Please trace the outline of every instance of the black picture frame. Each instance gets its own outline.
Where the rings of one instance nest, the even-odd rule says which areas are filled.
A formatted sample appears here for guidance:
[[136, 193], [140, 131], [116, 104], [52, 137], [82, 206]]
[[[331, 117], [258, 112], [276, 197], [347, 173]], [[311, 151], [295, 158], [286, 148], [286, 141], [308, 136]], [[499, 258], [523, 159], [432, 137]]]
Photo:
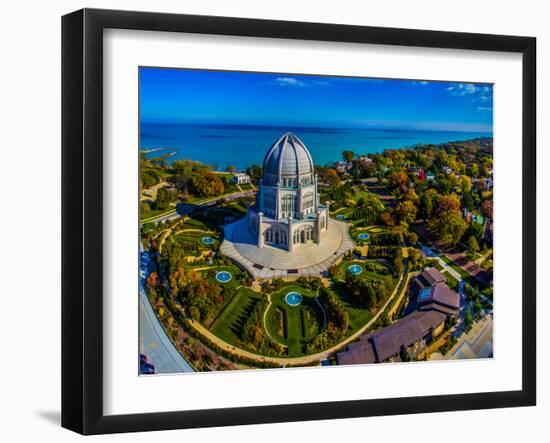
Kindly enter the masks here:
[[[524, 37], [416, 30], [221, 17], [84, 9], [62, 17], [62, 426], [83, 434], [94, 434], [342, 418], [525, 406], [536, 405], [536, 63], [536, 38]], [[523, 292], [521, 300], [522, 316], [522, 389], [515, 391], [429, 396], [216, 409], [106, 416], [103, 412], [103, 317], [102, 283], [103, 185], [103, 122], [103, 31], [108, 28], [324, 41], [507, 52], [522, 54], [523, 73], [522, 158], [523, 205], [522, 210]]]

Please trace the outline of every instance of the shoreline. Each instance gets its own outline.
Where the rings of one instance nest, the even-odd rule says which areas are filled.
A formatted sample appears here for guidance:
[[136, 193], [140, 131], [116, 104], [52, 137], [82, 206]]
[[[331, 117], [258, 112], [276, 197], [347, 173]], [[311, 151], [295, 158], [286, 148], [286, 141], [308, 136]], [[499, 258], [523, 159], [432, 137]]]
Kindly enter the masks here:
[[[168, 147], [154, 147], [151, 145], [139, 148], [140, 154], [144, 154], [150, 159], [164, 157], [170, 166], [174, 160], [181, 160], [185, 159], [202, 163], [212, 167], [212, 172], [226, 172], [227, 166], [231, 165], [236, 167], [238, 171], [244, 171], [249, 167], [255, 164], [260, 164], [263, 159], [258, 158], [243, 165], [235, 162], [219, 165], [223, 162], [219, 160], [210, 161], [198, 159], [191, 155], [186, 156], [181, 152], [186, 148], [179, 148], [173, 144]], [[434, 143], [429, 141], [417, 143], [412, 145], [408, 144], [400, 146], [384, 147], [366, 147], [362, 149], [344, 148], [332, 148], [335, 154], [332, 159], [325, 162], [320, 162], [317, 166], [331, 166], [335, 163], [341, 160], [341, 152], [348, 149], [355, 152], [357, 157], [382, 154], [386, 151], [401, 151], [412, 150], [424, 147], [435, 147], [439, 148], [449, 144], [474, 142], [472, 141], [487, 139], [493, 139], [493, 133], [486, 135], [465, 138], [459, 140], [455, 139]], [[209, 151], [206, 147], [199, 151]], [[170, 151], [160, 155], [158, 154], [165, 151]], [[447, 131], [438, 131], [440, 132], [447, 133]], [[278, 127], [269, 127], [272, 128], [280, 128]], [[471, 133], [464, 133], [471, 135]], [[320, 151], [327, 149], [320, 149]], [[215, 156], [215, 153], [211, 155]]]

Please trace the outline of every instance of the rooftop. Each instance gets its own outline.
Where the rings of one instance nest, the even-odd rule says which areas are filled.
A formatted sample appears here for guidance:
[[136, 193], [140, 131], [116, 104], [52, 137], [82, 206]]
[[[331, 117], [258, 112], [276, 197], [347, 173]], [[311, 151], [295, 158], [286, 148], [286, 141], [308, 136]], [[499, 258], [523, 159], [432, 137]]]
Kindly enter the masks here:
[[402, 348], [406, 348], [423, 338], [446, 320], [447, 316], [439, 311], [433, 310], [427, 311], [417, 311], [404, 317], [395, 323], [370, 334], [363, 336], [359, 341], [348, 346], [347, 350], [337, 354], [337, 358], [338, 364], [355, 364], [381, 362], [386, 360], [391, 357], [400, 353]]
[[274, 143], [265, 155], [263, 166], [264, 173], [276, 175], [279, 177], [296, 177], [312, 173], [314, 169], [313, 161], [311, 155], [305, 145], [298, 137], [288, 131]]

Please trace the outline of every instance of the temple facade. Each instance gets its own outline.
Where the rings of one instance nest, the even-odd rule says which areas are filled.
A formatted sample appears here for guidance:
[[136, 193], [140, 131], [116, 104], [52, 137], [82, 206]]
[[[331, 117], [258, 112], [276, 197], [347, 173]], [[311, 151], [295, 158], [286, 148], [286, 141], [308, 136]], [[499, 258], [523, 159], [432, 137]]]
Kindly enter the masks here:
[[321, 244], [323, 240], [323, 235], [328, 228], [329, 209], [327, 205], [321, 205], [319, 198], [318, 185], [313, 160], [310, 153], [302, 141], [292, 133], [288, 132], [278, 139], [265, 154], [263, 165], [263, 175], [260, 183], [255, 206], [248, 208], [247, 218], [249, 230], [254, 233], [259, 247], [267, 245], [291, 251], [302, 244], [313, 243]]

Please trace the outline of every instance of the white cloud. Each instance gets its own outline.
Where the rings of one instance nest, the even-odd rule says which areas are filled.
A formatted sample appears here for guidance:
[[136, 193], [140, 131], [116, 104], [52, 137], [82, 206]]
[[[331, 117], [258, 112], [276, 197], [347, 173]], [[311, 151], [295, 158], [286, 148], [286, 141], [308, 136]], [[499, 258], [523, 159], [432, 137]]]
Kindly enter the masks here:
[[291, 77], [278, 77], [274, 79], [275, 83], [281, 86], [288, 86], [301, 87], [308, 86], [303, 82], [295, 78]]
[[419, 85], [426, 85], [430, 83], [427, 81], [412, 81], [412, 84]]
[[481, 112], [488, 111], [492, 111], [493, 109], [492, 107], [488, 107], [478, 106], [477, 109], [479, 111], [483, 111]]
[[445, 88], [446, 92], [453, 96], [458, 96], [471, 97], [472, 102], [480, 101], [486, 103], [490, 103], [492, 99], [492, 88], [488, 86], [480, 86], [470, 83], [457, 83]]

